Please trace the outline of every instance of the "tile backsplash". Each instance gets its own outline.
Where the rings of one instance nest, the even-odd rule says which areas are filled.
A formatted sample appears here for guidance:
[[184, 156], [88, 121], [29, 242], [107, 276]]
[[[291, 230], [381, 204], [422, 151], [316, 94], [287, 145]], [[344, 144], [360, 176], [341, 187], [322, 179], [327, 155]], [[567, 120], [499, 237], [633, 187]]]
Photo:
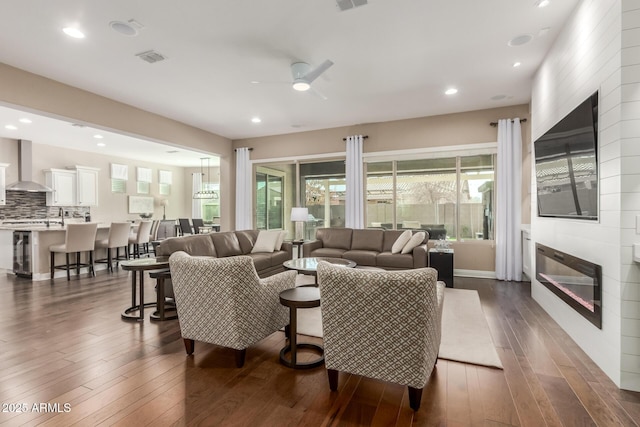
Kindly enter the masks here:
[[[59, 216], [59, 207], [55, 206], [46, 206], [46, 193], [42, 192], [35, 193], [20, 191], [6, 191], [6, 205], [0, 207], [0, 220], [23, 219], [39, 219], [54, 218]], [[71, 207], [62, 207], [67, 217], [83, 217], [86, 212], [90, 212], [89, 207], [69, 206]]]

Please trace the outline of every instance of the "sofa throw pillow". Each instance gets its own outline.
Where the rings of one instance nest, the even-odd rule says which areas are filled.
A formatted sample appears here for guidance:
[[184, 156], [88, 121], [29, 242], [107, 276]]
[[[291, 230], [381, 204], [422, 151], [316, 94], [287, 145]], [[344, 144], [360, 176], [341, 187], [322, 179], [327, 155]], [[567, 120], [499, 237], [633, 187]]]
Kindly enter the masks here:
[[286, 238], [287, 232], [285, 231], [280, 231], [277, 238], [274, 249], [276, 251], [280, 251], [285, 238]]
[[392, 247], [391, 252], [392, 254], [396, 254], [401, 252], [407, 243], [408, 243], [412, 236], [412, 234], [411, 230], [406, 230], [397, 238]]
[[278, 231], [274, 231], [260, 230], [258, 236], [254, 245], [252, 249], [251, 253], [258, 253], [273, 252], [280, 232]]
[[424, 240], [426, 235], [425, 232], [420, 231], [414, 234], [406, 244], [403, 248], [401, 252], [402, 254], [406, 254], [411, 253], [413, 249], [419, 245]]

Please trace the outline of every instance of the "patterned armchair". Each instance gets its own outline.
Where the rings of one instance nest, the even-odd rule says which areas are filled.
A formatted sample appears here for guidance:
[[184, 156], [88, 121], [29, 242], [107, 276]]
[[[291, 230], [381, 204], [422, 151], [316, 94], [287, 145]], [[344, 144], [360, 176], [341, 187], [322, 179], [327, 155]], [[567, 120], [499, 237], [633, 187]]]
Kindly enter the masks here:
[[187, 354], [191, 355], [194, 350], [194, 341], [201, 341], [236, 349], [236, 366], [243, 367], [247, 348], [288, 324], [289, 318], [288, 309], [279, 303], [279, 292], [295, 286], [296, 272], [291, 271], [280, 273], [261, 280], [257, 274], [251, 258], [247, 256], [240, 256], [221, 258], [193, 257], [182, 251], [177, 251], [170, 256], [169, 261], [180, 327]]
[[411, 409], [418, 410], [423, 389], [436, 363], [441, 339], [441, 322], [445, 283], [437, 281], [437, 271], [431, 268], [424, 268], [400, 271], [382, 271], [350, 269], [321, 262], [318, 266], [318, 280], [320, 289], [325, 361], [331, 390], [337, 390], [338, 380], [338, 371], [342, 371], [408, 386]]

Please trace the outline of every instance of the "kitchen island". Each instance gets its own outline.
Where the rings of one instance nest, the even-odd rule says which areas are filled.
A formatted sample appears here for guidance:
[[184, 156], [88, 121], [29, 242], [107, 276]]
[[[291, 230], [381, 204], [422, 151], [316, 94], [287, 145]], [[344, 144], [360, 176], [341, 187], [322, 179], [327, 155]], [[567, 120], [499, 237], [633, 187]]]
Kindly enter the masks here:
[[[10, 273], [20, 271], [20, 276], [29, 277], [33, 280], [45, 280], [50, 279], [50, 257], [49, 246], [57, 244], [61, 244], [65, 242], [66, 227], [58, 223], [48, 225], [28, 223], [26, 220], [24, 224], [0, 224], [0, 267]], [[97, 240], [108, 238], [110, 223], [98, 223]], [[93, 259], [106, 258], [106, 249], [99, 253], [97, 249]], [[56, 272], [55, 278], [67, 275], [64, 271]], [[95, 268], [106, 268], [106, 266], [99, 264]], [[63, 254], [59, 254], [61, 258], [57, 263], [62, 261]]]

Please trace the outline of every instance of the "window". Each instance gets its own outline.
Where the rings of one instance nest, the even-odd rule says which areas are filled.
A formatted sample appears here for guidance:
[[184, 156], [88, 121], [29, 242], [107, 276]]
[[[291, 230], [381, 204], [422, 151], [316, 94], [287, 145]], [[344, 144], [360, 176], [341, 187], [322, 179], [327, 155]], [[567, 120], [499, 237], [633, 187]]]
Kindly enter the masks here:
[[159, 195], [171, 195], [172, 176], [172, 172], [164, 170], [159, 170]]
[[[220, 212], [219, 197], [220, 196], [209, 199], [201, 199], [201, 215], [204, 222], [209, 223], [219, 223]], [[202, 183], [202, 189], [206, 191], [212, 192], [212, 194], [219, 195], [219, 184], [206, 182], [207, 183]]]
[[152, 170], [148, 168], [137, 167], [137, 194], [149, 194], [150, 190], [150, 185], [152, 181]]
[[471, 156], [377, 162], [367, 163], [367, 225], [371, 227], [381, 227], [391, 229], [425, 229], [429, 231], [432, 239], [439, 238], [456, 239], [493, 239], [493, 185], [495, 165], [495, 156], [491, 154]]
[[117, 164], [111, 163], [111, 189], [112, 193], [126, 193], [126, 185], [128, 177], [128, 166], [126, 165]]

